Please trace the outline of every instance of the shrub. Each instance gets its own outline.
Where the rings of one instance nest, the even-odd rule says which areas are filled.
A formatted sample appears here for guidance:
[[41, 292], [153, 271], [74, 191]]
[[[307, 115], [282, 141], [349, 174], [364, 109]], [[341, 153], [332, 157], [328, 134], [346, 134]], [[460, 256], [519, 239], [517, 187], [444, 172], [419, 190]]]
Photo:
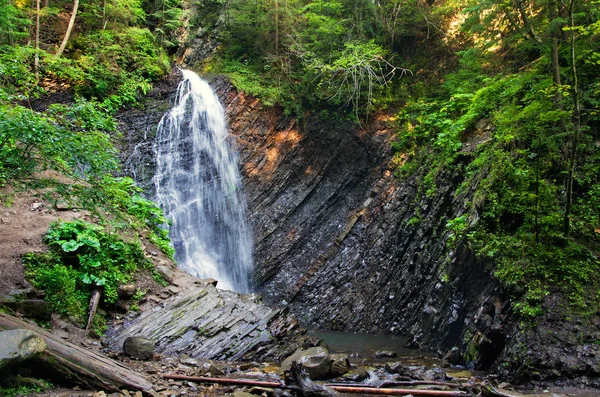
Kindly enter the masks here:
[[91, 291], [96, 288], [102, 289], [104, 303], [115, 303], [118, 298], [117, 292], [120, 285], [131, 281], [137, 273], [139, 265], [149, 267], [151, 266], [139, 243], [125, 241], [116, 234], [106, 232], [102, 227], [78, 220], [71, 222], [58, 221], [51, 225], [45, 237], [45, 241], [50, 248], [50, 252], [42, 254], [28, 253], [23, 258], [27, 277], [34, 287], [46, 290], [47, 300], [58, 313], [70, 317], [76, 321], [82, 321], [85, 317], [85, 312]]

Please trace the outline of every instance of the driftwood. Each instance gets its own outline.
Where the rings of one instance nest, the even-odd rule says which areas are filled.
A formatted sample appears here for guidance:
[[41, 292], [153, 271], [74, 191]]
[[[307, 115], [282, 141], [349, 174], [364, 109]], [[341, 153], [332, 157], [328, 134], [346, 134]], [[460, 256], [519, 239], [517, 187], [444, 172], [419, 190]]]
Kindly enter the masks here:
[[[399, 395], [405, 395], [437, 397], [458, 397], [467, 396], [467, 393], [459, 391], [446, 391], [407, 389], [379, 388], [371, 386], [350, 386], [338, 384], [325, 384], [326, 389], [312, 382], [308, 383], [305, 376], [297, 379], [295, 374], [293, 380], [289, 379], [287, 384], [276, 382], [259, 381], [244, 379], [197, 377], [172, 374], [164, 374], [163, 378], [168, 379], [185, 380], [203, 383], [229, 384], [234, 385], [290, 389], [297, 391], [303, 395], [322, 396], [331, 394], [327, 389], [343, 393], [364, 394]], [[290, 375], [298, 373], [297, 370], [290, 373]]]
[[375, 394], [388, 395], [408, 395], [419, 396], [442, 397], [459, 397], [469, 395], [465, 392], [459, 391], [444, 391], [430, 390], [408, 389], [379, 388], [357, 387], [331, 386], [332, 389], [338, 392], [345, 393]]
[[91, 295], [89, 307], [88, 312], [88, 320], [85, 331], [85, 336], [89, 335], [89, 332], [92, 326], [94, 317], [96, 313], [98, 305], [100, 301], [101, 295], [102, 293], [100, 289], [94, 289]]
[[495, 387], [488, 383], [489, 384], [486, 384], [482, 385], [481, 389], [484, 396], [489, 397], [514, 397], [518, 396], [518, 394], [506, 393], [503, 392], [495, 388]]
[[82, 386], [111, 391], [118, 391], [122, 389], [148, 391], [152, 389], [152, 384], [145, 378], [115, 361], [65, 341], [34, 325], [26, 322], [16, 317], [0, 312], [0, 330], [25, 329], [32, 331], [46, 342], [48, 348], [36, 358], [69, 381]]
[[432, 386], [443, 386], [451, 388], [459, 388], [463, 385], [456, 383], [445, 382], [439, 381], [415, 380], [410, 381], [384, 381], [380, 383], [373, 385], [369, 385], [354, 383], [329, 383], [325, 386], [332, 387], [338, 386], [343, 387], [357, 387], [380, 388], [388, 388], [400, 386], [417, 386], [421, 385]]
[[224, 378], [201, 377], [189, 376], [174, 374], [164, 374], [161, 376], [165, 379], [184, 380], [191, 381], [199, 383], [206, 383], [225, 384], [245, 386], [252, 386], [272, 388], [286, 388], [286, 385], [278, 382], [258, 381], [246, 379]]

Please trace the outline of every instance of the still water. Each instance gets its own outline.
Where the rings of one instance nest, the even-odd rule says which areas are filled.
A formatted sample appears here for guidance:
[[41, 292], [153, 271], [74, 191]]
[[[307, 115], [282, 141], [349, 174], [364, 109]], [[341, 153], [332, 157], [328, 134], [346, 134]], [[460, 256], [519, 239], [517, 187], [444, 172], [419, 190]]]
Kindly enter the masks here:
[[348, 354], [352, 361], [380, 361], [385, 362], [390, 361], [390, 358], [375, 359], [375, 352], [388, 351], [395, 352], [399, 358], [415, 358], [419, 357], [426, 358], [434, 358], [438, 355], [434, 352], [415, 349], [409, 349], [404, 346], [409, 338], [396, 335], [383, 335], [361, 334], [338, 332], [321, 332], [315, 331], [310, 333], [321, 339], [328, 345], [330, 352]]

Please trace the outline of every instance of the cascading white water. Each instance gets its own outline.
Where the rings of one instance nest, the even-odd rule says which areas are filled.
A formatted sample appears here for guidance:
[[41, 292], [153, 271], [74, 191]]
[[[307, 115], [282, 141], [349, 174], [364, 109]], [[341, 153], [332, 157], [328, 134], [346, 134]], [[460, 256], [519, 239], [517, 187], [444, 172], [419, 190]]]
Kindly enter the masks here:
[[227, 129], [223, 107], [209, 85], [192, 71], [182, 70], [183, 80], [178, 86], [175, 106], [163, 117], [158, 127], [155, 145], [157, 168], [154, 178], [157, 201], [171, 222], [170, 236], [176, 252], [175, 258], [181, 268], [190, 274], [203, 278], [211, 277], [219, 280], [219, 288], [248, 293], [250, 272], [252, 267], [252, 242], [251, 233], [245, 218], [245, 202], [241, 189], [241, 184], [236, 155], [227, 141]]

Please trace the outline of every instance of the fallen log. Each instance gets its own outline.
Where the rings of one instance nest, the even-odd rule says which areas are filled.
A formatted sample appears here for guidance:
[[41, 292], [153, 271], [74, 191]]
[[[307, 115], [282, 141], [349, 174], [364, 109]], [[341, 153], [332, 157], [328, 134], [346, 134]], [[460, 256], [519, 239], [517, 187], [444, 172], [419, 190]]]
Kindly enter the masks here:
[[208, 383], [225, 384], [245, 386], [252, 386], [274, 388], [286, 388], [285, 384], [277, 382], [259, 381], [246, 379], [224, 378], [201, 377], [193, 376], [189, 376], [174, 374], [164, 374], [161, 376], [165, 379], [182, 380], [192, 381], [199, 383]]
[[109, 391], [118, 391], [122, 389], [148, 391], [152, 390], [152, 385], [147, 379], [119, 363], [101, 355], [97, 354], [65, 341], [34, 325], [26, 322], [16, 317], [0, 312], [0, 330], [25, 329], [32, 331], [45, 341], [48, 348], [38, 356], [37, 360], [57, 372], [67, 380], [81, 386]]
[[381, 388], [390, 388], [400, 386], [443, 386], [453, 388], [459, 388], [463, 386], [460, 384], [447, 382], [437, 381], [415, 380], [411, 381], [384, 381], [379, 384], [371, 385], [346, 382], [340, 383], [329, 383], [325, 385], [329, 387], [335, 386], [346, 387], [358, 387]]
[[[349, 393], [395, 395], [406, 395], [411, 394], [415, 396], [444, 397], [460, 397], [469, 395], [465, 392], [459, 391], [442, 391], [430, 390], [408, 389], [397, 389], [387, 388], [365, 387], [330, 385], [325, 385], [338, 392]], [[163, 378], [167, 379], [184, 380], [202, 383], [210, 383], [265, 387], [287, 389], [298, 389], [294, 386], [289, 386], [283, 383], [275, 382], [258, 381], [245, 379], [219, 378], [201, 377], [188, 376], [173, 374], [164, 374]]]
[[408, 389], [380, 388], [356, 387], [334, 386], [329, 387], [337, 392], [346, 393], [373, 394], [388, 395], [409, 395], [418, 396], [441, 397], [459, 397], [469, 395], [465, 392], [459, 391], [444, 391], [430, 390]]

